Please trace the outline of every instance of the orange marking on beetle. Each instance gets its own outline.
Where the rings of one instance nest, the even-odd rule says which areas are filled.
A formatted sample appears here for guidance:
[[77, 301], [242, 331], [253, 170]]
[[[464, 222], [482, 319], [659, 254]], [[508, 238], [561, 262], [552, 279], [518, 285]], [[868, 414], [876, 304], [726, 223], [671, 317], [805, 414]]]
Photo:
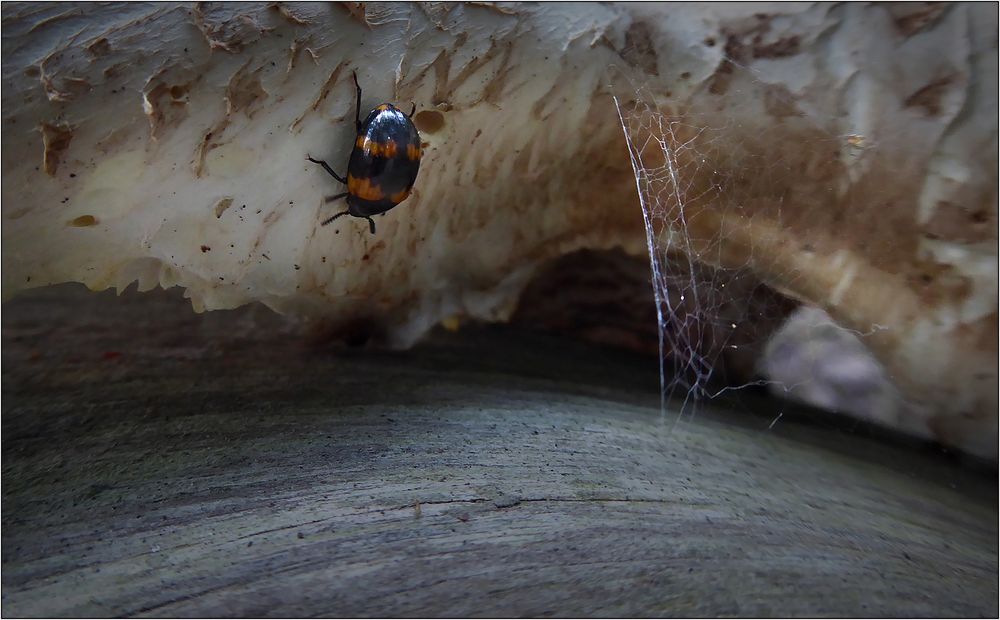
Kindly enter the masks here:
[[348, 174], [348, 191], [353, 196], [364, 200], [377, 201], [384, 199], [384, 194], [381, 188], [377, 184], [373, 184], [369, 178], [356, 178]]
[[417, 161], [421, 158], [422, 152], [420, 145], [415, 145], [411, 143], [407, 145], [407, 158], [412, 161]]
[[397, 156], [399, 150], [397, 145], [394, 141], [390, 140], [385, 143], [375, 142], [365, 135], [360, 135], [356, 140], [355, 146], [370, 156], [375, 157], [393, 158]]
[[389, 110], [391, 106], [387, 104], [380, 104], [376, 109], [383, 112]]
[[410, 193], [410, 189], [405, 189], [397, 193], [389, 196], [389, 200], [396, 204], [400, 203], [408, 197]]

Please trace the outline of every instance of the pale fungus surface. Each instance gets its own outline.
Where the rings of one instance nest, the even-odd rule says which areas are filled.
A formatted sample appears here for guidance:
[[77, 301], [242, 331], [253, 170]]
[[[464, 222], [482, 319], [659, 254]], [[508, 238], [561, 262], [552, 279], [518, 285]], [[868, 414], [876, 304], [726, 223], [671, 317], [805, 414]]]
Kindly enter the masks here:
[[[864, 341], [910, 404], [896, 426], [995, 459], [997, 444], [997, 15], [989, 5], [905, 5], [376, 4], [110, 5], [5, 4], [3, 11], [3, 288], [5, 299], [22, 289], [75, 280], [95, 290], [181, 286], [197, 311], [261, 302], [278, 311], [346, 325], [362, 317], [373, 322], [397, 345], [410, 345], [440, 321], [458, 316], [499, 322], [510, 317], [524, 288], [545, 263], [575, 251], [617, 249], [652, 261], [663, 346], [689, 352], [696, 393], [712, 365], [701, 346], [710, 333], [716, 347], [738, 346], [720, 336], [719, 326], [753, 323], [751, 297], [760, 286], [822, 310]], [[378, 220], [375, 237], [362, 219], [319, 223], [342, 207], [323, 202], [343, 188], [305, 157], [323, 158], [342, 171], [354, 140], [352, 70], [364, 86], [364, 111], [384, 102], [418, 110], [413, 119], [425, 143], [420, 175], [411, 197]], [[672, 332], [671, 316], [694, 298], [700, 325]]]

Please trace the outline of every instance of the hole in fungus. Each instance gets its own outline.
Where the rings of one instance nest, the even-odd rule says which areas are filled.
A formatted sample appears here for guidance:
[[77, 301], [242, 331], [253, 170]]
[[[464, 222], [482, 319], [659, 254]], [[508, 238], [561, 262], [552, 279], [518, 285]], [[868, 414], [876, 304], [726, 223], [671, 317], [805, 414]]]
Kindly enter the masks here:
[[432, 134], [441, 130], [445, 124], [444, 115], [440, 112], [433, 110], [425, 110], [417, 113], [414, 117], [414, 122], [418, 130], [423, 133]]

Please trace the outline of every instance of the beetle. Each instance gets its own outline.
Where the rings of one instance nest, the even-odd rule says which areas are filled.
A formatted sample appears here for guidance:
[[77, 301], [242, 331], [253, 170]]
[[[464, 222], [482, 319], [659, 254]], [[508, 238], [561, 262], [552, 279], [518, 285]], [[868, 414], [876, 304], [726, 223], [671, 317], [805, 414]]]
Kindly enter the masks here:
[[371, 216], [384, 213], [396, 206], [408, 197], [416, 179], [422, 154], [421, 139], [412, 119], [416, 105], [408, 116], [390, 103], [383, 103], [371, 111], [362, 123], [360, 119], [360, 111], [362, 91], [355, 71], [353, 75], [357, 94], [356, 105], [356, 140], [349, 159], [347, 178], [340, 177], [325, 161], [314, 159], [307, 155], [308, 160], [321, 166], [333, 177], [347, 186], [347, 191], [325, 200], [330, 202], [346, 197], [347, 210], [336, 214], [321, 223], [325, 225], [342, 216], [347, 215], [368, 219], [371, 233], [375, 235], [375, 224]]

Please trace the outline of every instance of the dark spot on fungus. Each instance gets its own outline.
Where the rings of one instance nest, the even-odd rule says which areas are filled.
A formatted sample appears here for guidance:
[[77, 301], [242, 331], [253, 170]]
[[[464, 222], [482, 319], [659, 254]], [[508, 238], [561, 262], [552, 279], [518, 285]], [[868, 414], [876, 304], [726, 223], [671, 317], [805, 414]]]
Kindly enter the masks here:
[[201, 245], [200, 248], [203, 253], [209, 252], [211, 249], [209, 246], [205, 245]]
[[79, 227], [87, 227], [95, 225], [98, 221], [94, 216], [90, 215], [82, 215], [70, 221], [69, 224], [70, 226]]

